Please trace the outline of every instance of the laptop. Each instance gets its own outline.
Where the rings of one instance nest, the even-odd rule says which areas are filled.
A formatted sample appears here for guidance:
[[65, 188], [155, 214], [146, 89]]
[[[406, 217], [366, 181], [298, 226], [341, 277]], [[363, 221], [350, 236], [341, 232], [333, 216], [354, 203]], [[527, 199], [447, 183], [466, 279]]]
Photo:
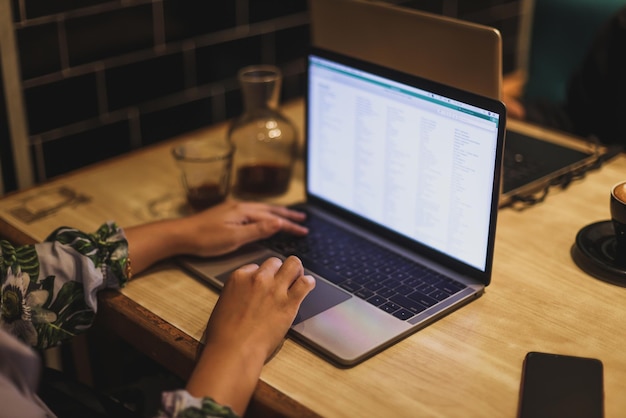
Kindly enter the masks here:
[[500, 99], [502, 86], [502, 40], [500, 32], [495, 28], [380, 1], [366, 0], [309, 0], [311, 43], [315, 46], [372, 62], [491, 98]]
[[[328, 49], [364, 60], [373, 62], [465, 90], [497, 99], [501, 99], [502, 71], [502, 38], [496, 28], [378, 1], [348, 0], [310, 0], [309, 4], [312, 42], [315, 46]], [[500, 202], [501, 207], [518, 202], [532, 202], [536, 200], [535, 194], [553, 185], [566, 184], [589, 168], [597, 165], [608, 149], [578, 137], [510, 120], [507, 130]]]
[[251, 245], [233, 255], [210, 259], [181, 258], [184, 266], [219, 289], [234, 269], [250, 262], [260, 263], [272, 254], [283, 259], [292, 254], [300, 257], [307, 272], [316, 278], [316, 287], [305, 299], [289, 333], [293, 338], [338, 366], [350, 368], [481, 295], [491, 279], [505, 123], [505, 109], [501, 102], [330, 51], [313, 48], [308, 57], [308, 92], [306, 98], [306, 202], [294, 207], [306, 212], [310, 234], [303, 238], [280, 234], [264, 242]]

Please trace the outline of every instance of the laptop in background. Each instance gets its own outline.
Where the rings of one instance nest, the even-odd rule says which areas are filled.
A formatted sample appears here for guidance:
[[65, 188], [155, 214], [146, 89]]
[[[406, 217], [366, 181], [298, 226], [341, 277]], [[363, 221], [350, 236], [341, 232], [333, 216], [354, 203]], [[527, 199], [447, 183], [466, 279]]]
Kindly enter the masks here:
[[309, 53], [306, 107], [306, 202], [296, 207], [307, 212], [308, 236], [298, 238], [281, 234], [265, 242], [252, 245], [233, 255], [210, 259], [180, 258], [184, 266], [219, 289], [234, 269], [251, 262], [260, 263], [272, 254], [284, 258], [294, 253], [301, 259], [307, 272], [316, 278], [316, 287], [305, 299], [290, 331], [294, 338], [340, 367], [353, 366], [452, 311], [480, 296], [491, 280], [506, 110], [501, 102], [337, 53], [315, 48]]
[[316, 46], [432, 80], [464, 90], [499, 100], [501, 96], [502, 75], [502, 40], [498, 29], [482, 25], [381, 2], [366, 0], [309, 0], [312, 45]]
[[[497, 99], [501, 99], [502, 69], [502, 40], [498, 30], [487, 26], [378, 1], [352, 0], [310, 0], [309, 5], [311, 17], [311, 36], [313, 45], [379, 64], [465, 90]], [[532, 195], [563, 179], [567, 184], [571, 180], [568, 175], [579, 173], [596, 164], [607, 149], [578, 137], [533, 126], [526, 123], [512, 123], [507, 128], [500, 206], [506, 206], [518, 200], [532, 200]]]

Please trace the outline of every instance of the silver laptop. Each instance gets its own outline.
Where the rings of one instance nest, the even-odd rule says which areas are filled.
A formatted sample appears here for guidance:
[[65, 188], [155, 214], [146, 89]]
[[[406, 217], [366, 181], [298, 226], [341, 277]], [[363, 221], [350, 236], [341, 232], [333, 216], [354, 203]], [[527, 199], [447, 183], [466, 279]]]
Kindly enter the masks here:
[[316, 287], [303, 303], [291, 330], [292, 337], [337, 365], [351, 367], [481, 295], [491, 278], [506, 110], [501, 102], [329, 51], [313, 48], [308, 58], [308, 93], [306, 99], [306, 203], [295, 206], [308, 214], [309, 236], [301, 238], [280, 234], [265, 242], [253, 245], [232, 256], [204, 260], [187, 258], [181, 260], [188, 269], [221, 288], [233, 269], [249, 262], [261, 262], [272, 254], [284, 258], [293, 253], [302, 259], [305, 269], [317, 279]]
[[[311, 36], [313, 45], [386, 66], [445, 84], [497, 99], [501, 98], [502, 70], [502, 42], [500, 32], [492, 27], [394, 5], [386, 2], [363, 0], [310, 0]], [[518, 202], [533, 203], [552, 185], [566, 185], [589, 168], [596, 166], [606, 152], [606, 148], [574, 136], [522, 124], [511, 124], [507, 128], [500, 207]]]

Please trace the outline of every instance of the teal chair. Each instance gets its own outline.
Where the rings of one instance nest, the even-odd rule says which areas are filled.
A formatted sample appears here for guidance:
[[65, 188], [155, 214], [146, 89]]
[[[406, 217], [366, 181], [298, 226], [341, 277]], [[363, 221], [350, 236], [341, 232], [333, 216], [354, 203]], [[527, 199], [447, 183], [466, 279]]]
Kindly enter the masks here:
[[[544, 99], [556, 102], [564, 102], [568, 78], [571, 73], [581, 62], [597, 31], [608, 18], [622, 6], [626, 6], [626, 0], [523, 0], [527, 8], [521, 19], [529, 19], [522, 23], [522, 32], [519, 36], [527, 36], [527, 46], [523, 52], [527, 54], [525, 62], [526, 77], [522, 95], [527, 99]], [[528, 33], [523, 34], [525, 27]]]

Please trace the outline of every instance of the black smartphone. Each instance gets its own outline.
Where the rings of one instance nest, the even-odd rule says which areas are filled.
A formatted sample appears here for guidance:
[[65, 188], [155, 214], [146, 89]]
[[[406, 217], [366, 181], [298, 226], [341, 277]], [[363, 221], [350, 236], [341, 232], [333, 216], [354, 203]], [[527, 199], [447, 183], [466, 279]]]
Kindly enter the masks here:
[[603, 366], [599, 359], [537, 352], [529, 352], [525, 357], [520, 388], [520, 394], [518, 418], [555, 418], [562, 417], [575, 418], [579, 417], [590, 418], [603, 418], [604, 412]]

